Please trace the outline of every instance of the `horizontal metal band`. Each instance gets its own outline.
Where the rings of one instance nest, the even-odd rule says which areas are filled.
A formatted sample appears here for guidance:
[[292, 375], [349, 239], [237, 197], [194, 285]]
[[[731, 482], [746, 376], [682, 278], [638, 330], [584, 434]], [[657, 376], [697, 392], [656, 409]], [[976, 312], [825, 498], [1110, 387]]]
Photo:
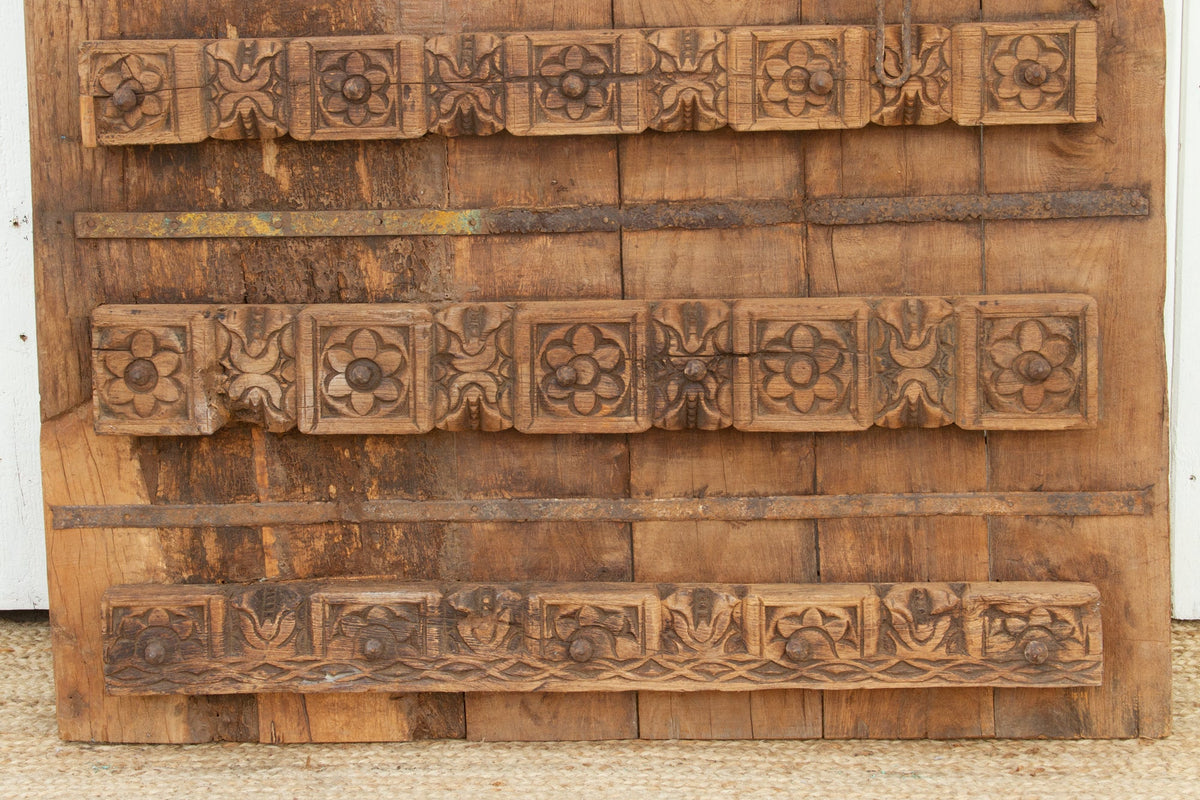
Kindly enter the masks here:
[[1093, 427], [1098, 420], [1099, 336], [1095, 301], [1077, 295], [1012, 295], [1008, 296], [698, 300], [278, 306], [102, 306], [93, 314], [93, 377], [97, 431], [131, 435], [199, 435], [212, 433], [234, 419], [312, 434], [354, 433], [421, 434], [435, 429], [559, 433], [636, 433], [656, 428], [798, 432], [957, 425], [965, 429], [1056, 430]]
[[915, 26], [917, 65], [896, 26], [883, 28], [884, 64], [911, 59], [906, 81], [882, 81], [873, 66], [872, 28], [849, 25], [468, 33], [431, 37], [385, 35], [289, 39], [139, 40], [87, 42], [81, 46], [79, 66], [83, 142], [89, 146], [196, 142], [206, 139], [266, 139], [286, 134], [301, 140], [416, 138], [431, 133], [450, 136], [491, 134], [504, 130], [516, 135], [626, 134], [644, 131], [777, 130], [855, 129], [868, 125], [931, 125], [953, 119], [962, 125], [1093, 122], [1096, 118], [1096, 24], [1090, 21], [1067, 20]]
[[518, 691], [733, 690], [787, 688], [855, 689], [948, 686], [1088, 686], [1100, 683], [1103, 651], [1098, 590], [1084, 583], [720, 584], [432, 584], [332, 580], [301, 583], [114, 587], [103, 599], [105, 686], [111, 694], [211, 694], [264, 692], [423, 691]]
[[168, 505], [54, 506], [52, 512], [54, 529], [113, 528], [191, 528], [248, 527], [336, 523], [499, 522], [555, 522], [740, 521], [828, 519], [871, 517], [996, 516], [1128, 516], [1149, 514], [1153, 506], [1148, 490], [1129, 491], [925, 493], [743, 497], [667, 498], [589, 498], [438, 500], [379, 500], [355, 502], [288, 502]]
[[699, 230], [770, 226], [808, 222], [828, 226], [942, 221], [1063, 219], [1149, 215], [1149, 201], [1141, 191], [1127, 189], [1090, 191], [912, 197], [841, 198], [812, 201], [802, 205], [783, 200], [703, 203], [667, 203], [527, 209], [432, 209], [297, 211], [78, 212], [75, 216], [76, 237], [86, 239], [133, 238], [148, 239], [334, 237], [475, 235], [634, 231], [673, 229]]

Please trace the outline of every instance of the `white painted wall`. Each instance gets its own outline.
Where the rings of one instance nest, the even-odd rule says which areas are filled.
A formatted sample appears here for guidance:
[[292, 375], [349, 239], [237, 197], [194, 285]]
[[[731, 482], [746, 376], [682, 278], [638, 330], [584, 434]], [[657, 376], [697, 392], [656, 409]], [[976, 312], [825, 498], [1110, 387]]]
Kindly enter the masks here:
[[[0, 608], [46, 608], [47, 594], [38, 438], [39, 415], [37, 398], [31, 387], [37, 375], [32, 247], [29, 221], [31, 216], [28, 119], [23, 4], [0, 0], [0, 36], [8, 46], [0, 51], [0, 73], [9, 77], [0, 84], [0, 337]], [[1174, 615], [1179, 618], [1200, 618], [1200, 12], [1195, 1], [1164, 0], [1168, 27], [1167, 134], [1168, 293], [1165, 319], [1171, 387], [1172, 427], [1172, 535]]]
[[1168, 163], [1168, 274], [1175, 276], [1167, 297], [1167, 337], [1171, 377], [1172, 451], [1172, 538], [1173, 616], [1184, 619], [1200, 619], [1200, 10], [1195, 1], [1166, 0], [1169, 51], [1167, 119]]
[[32, 214], [29, 156], [29, 137], [23, 3], [0, 0], [0, 74], [8, 77], [0, 83], [0, 609], [47, 608], [47, 599], [43, 506], [40, 481], [39, 428], [35, 327], [33, 246], [30, 221]]

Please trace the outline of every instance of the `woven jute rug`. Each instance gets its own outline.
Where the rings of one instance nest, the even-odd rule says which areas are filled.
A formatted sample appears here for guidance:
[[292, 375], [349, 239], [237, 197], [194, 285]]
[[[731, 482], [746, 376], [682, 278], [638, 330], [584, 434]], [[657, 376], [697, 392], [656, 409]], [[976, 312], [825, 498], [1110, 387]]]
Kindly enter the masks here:
[[966, 798], [1164, 798], [1200, 798], [1200, 622], [1174, 624], [1174, 732], [1168, 739], [1117, 741], [980, 741], [633, 742], [533, 744], [425, 742], [378, 745], [291, 745], [111, 746], [65, 743], [57, 739], [48, 623], [0, 619], [0, 798], [200, 798], [331, 798], [361, 800], [439, 797], [606, 798], [736, 798], [787, 797], [919, 799]]

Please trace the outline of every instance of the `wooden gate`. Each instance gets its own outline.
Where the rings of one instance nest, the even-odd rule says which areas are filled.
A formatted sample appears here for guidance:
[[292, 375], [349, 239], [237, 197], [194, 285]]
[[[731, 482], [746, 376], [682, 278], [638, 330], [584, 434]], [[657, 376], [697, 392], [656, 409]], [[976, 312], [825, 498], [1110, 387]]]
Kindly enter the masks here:
[[137, 742], [483, 739], [1158, 736], [1168, 729], [1169, 601], [1163, 342], [1163, 12], [1154, 0], [921, 0], [878, 7], [874, 0], [351, 2], [186, 5], [89, 0], [81, 5], [29, 4], [45, 490], [60, 729], [66, 739]]

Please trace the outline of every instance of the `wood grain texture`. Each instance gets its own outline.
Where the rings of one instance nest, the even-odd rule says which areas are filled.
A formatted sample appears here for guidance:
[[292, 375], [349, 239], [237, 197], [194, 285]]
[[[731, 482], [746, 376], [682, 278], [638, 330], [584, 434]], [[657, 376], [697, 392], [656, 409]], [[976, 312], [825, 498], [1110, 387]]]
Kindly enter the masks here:
[[[917, 27], [916, 77], [891, 92], [872, 89], [870, 46], [874, 32], [860, 26], [704, 27], [510, 33], [452, 33], [425, 38], [414, 35], [227, 40], [108, 41], [84, 43], [78, 57], [83, 138], [87, 146], [194, 142], [206, 139], [271, 139], [286, 131], [299, 140], [414, 138], [431, 131], [445, 136], [488, 135], [504, 130], [516, 135], [571, 135], [693, 130], [798, 130], [863, 127], [870, 121], [888, 125], [937, 123], [950, 118], [950, 97], [955, 96], [954, 119], [962, 125], [1085, 122], [1095, 120], [1096, 32], [1092, 22], [1064, 22]], [[898, 33], [890, 32], [891, 71], [900, 75]], [[731, 20], [746, 14], [736, 6], [720, 16]]]
[[[951, 298], [883, 298], [529, 302], [461, 305], [376, 304], [293, 306], [104, 306], [93, 317], [94, 394], [98, 432], [146, 435], [208, 435], [232, 419], [311, 434], [363, 433], [418, 434], [434, 429], [499, 431], [514, 428], [525, 433], [640, 433], [652, 427], [677, 430], [829, 431], [958, 425], [970, 429], [1057, 430], [1097, 425], [1099, 334], [1094, 301], [1079, 295], [1030, 295]], [[630, 255], [643, 260], [662, 253], [663, 242]], [[660, 270], [672, 262], [655, 261], [645, 267]]]
[[114, 694], [198, 694], [288, 691], [327, 693], [360, 690], [524, 691], [553, 689], [583, 691], [661, 688], [686, 691], [781, 687], [1085, 686], [1099, 683], [1103, 652], [1098, 591], [1090, 585], [1065, 583], [897, 584], [451, 584], [325, 581], [314, 583], [117, 587], [105, 592], [103, 604], [106, 689]]

